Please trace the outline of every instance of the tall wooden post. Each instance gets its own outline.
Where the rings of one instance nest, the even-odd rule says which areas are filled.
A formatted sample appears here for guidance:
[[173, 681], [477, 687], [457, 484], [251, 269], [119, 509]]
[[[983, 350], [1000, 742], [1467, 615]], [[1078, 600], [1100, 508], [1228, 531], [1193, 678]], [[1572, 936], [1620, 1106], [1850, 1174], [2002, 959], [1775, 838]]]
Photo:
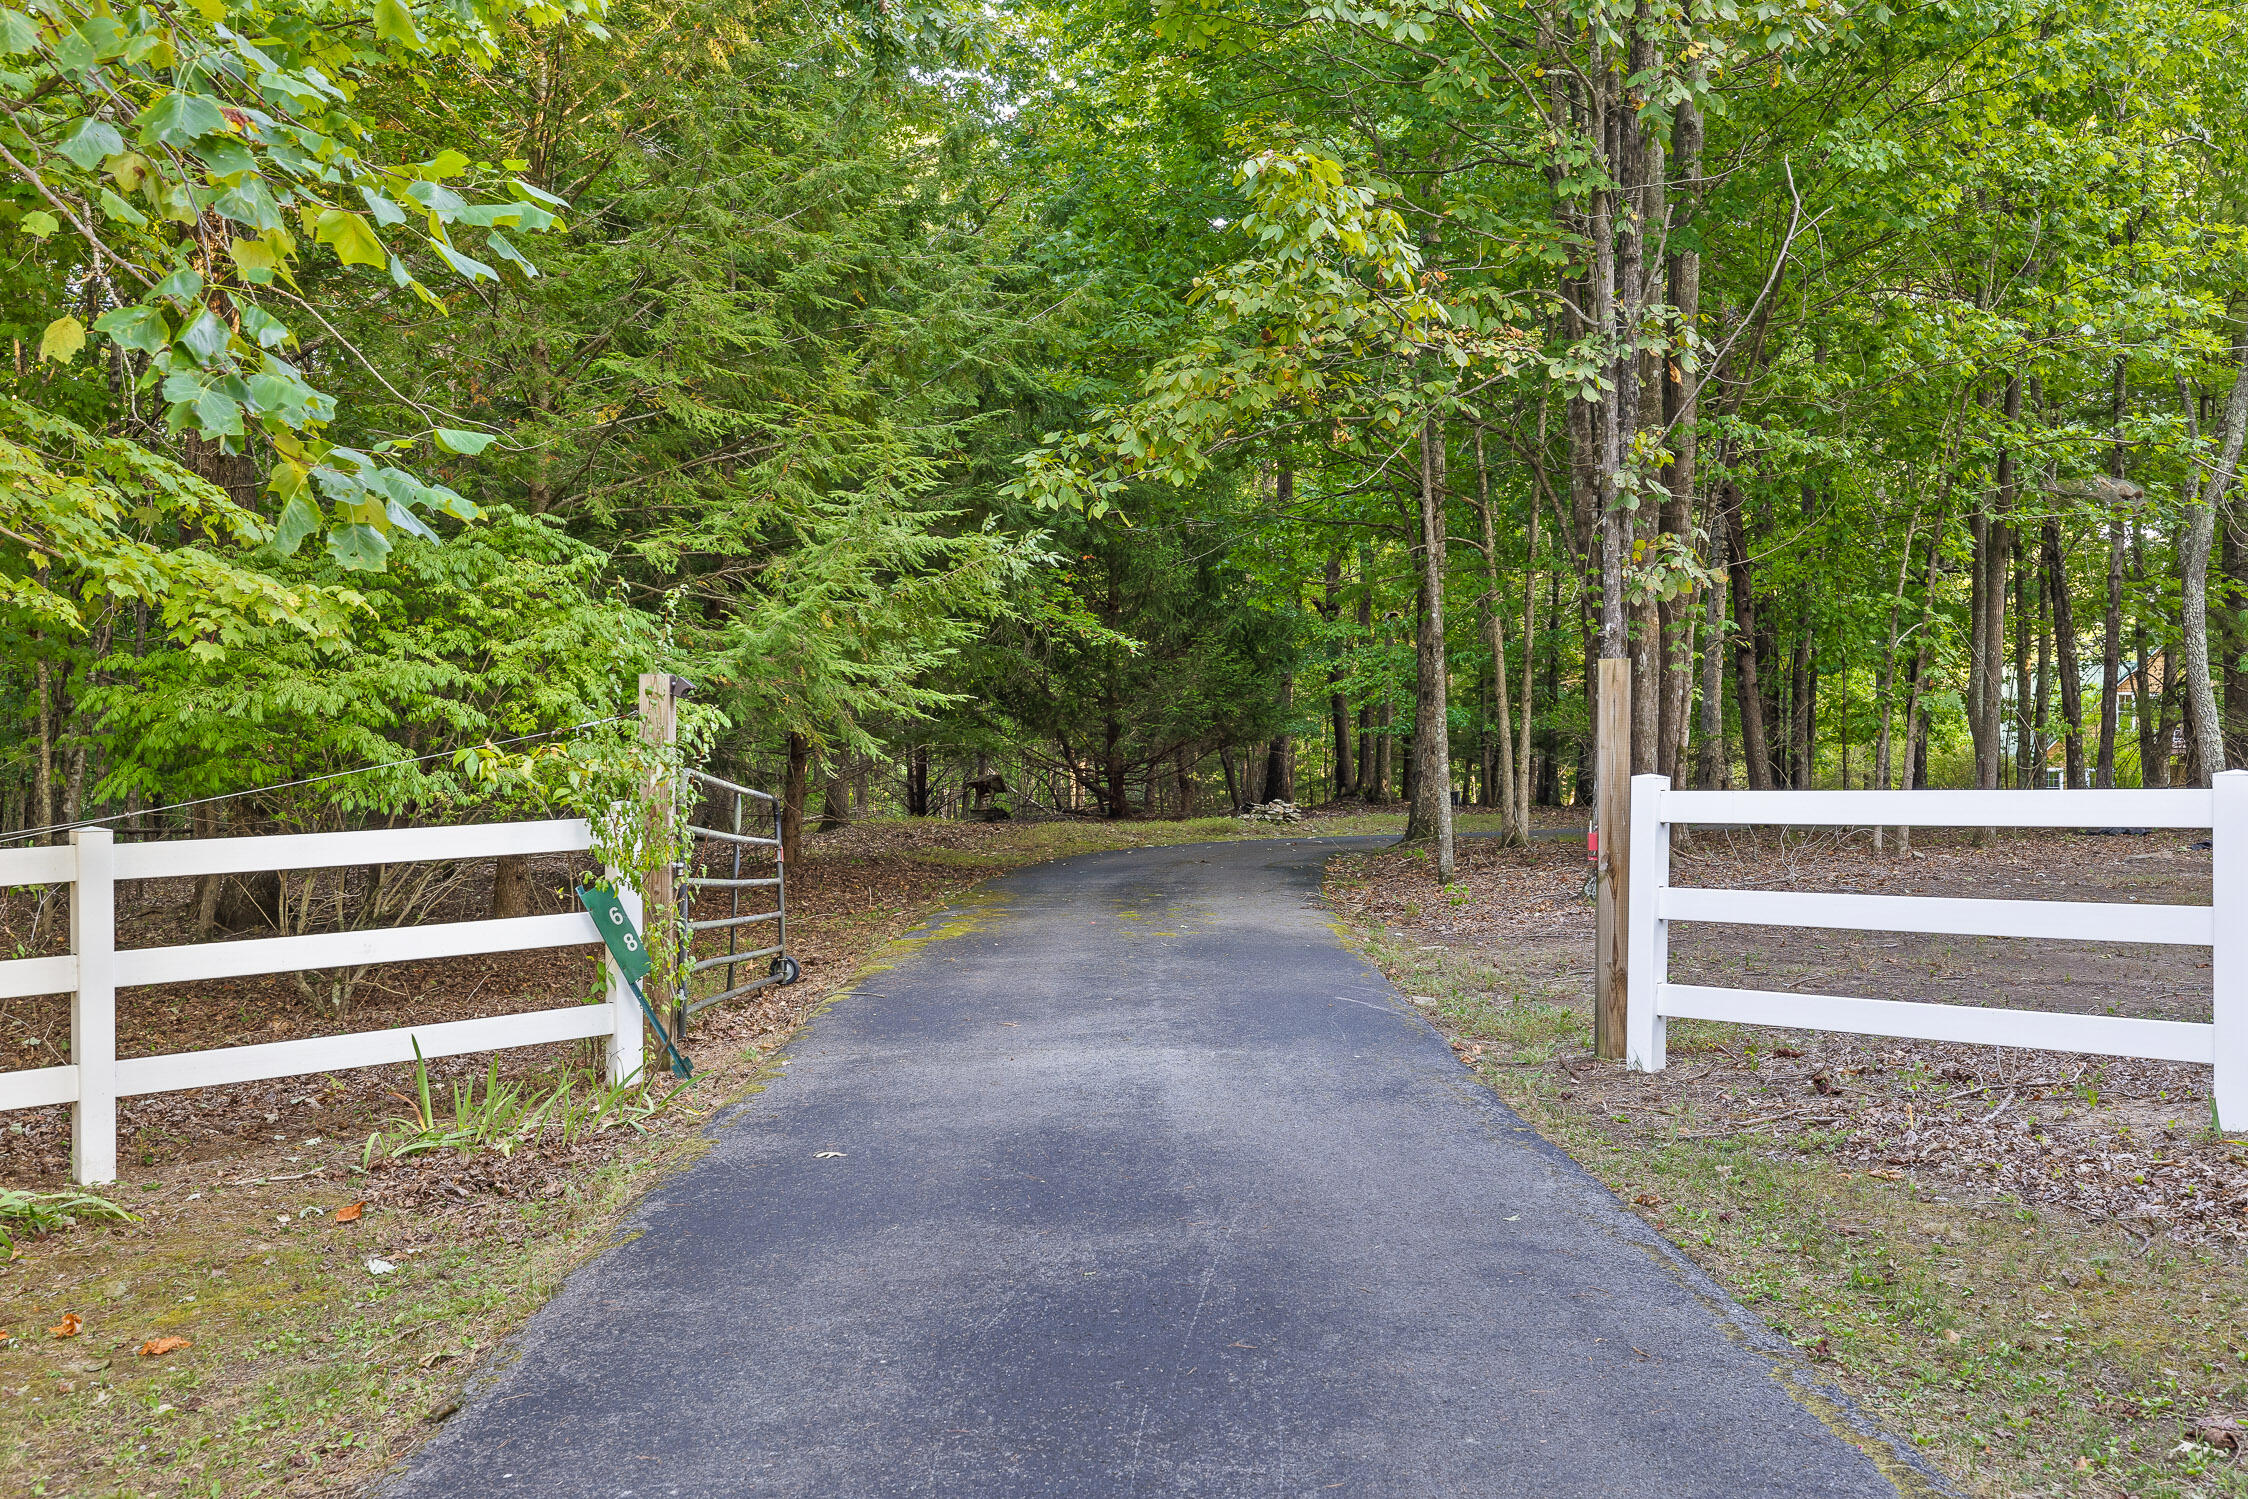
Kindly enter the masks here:
[[[668, 673], [643, 673], [639, 680], [639, 708], [644, 743], [664, 749], [677, 743], [677, 726], [673, 679]], [[676, 915], [673, 871], [667, 857], [648, 874], [646, 888], [641, 892], [646, 918], [642, 929], [652, 943], [657, 927], [676, 932], [670, 920]], [[653, 774], [646, 791], [649, 840], [668, 854], [674, 788], [668, 775]], [[673, 1035], [679, 1035], [685, 1015], [685, 992], [650, 996], [651, 1003], [662, 1014], [667, 1003]]]
[[1621, 656], [1599, 660], [1595, 731], [1596, 807], [1599, 835], [1596, 935], [1596, 990], [1594, 1014], [1594, 1051], [1598, 1057], [1621, 1060], [1626, 1054], [1628, 995], [1628, 899], [1630, 856], [1631, 661]]

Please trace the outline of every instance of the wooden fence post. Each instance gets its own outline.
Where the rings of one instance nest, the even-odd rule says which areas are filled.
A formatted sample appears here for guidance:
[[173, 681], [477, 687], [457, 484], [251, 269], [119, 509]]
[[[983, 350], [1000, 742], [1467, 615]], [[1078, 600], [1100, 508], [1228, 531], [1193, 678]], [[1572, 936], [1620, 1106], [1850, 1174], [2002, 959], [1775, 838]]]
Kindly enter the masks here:
[[[676, 789], [667, 778], [656, 776], [647, 787], [646, 827], [651, 840], [663, 843], [667, 857], [648, 873], [646, 888], [639, 892], [649, 919], [639, 920], [640, 912], [633, 912], [653, 955], [657, 927], [673, 930], [670, 920], [676, 898], [672, 869], [668, 860], [672, 806]], [[642, 737], [646, 744], [663, 750], [677, 743], [677, 724], [673, 680], [669, 673], [644, 673], [640, 676], [638, 699]], [[666, 1014], [676, 1036], [685, 1017], [685, 993], [667, 994], [649, 994], [650, 1003], [659, 1015]], [[677, 957], [676, 951], [655, 969], [658, 974], [668, 974]]]
[[2229, 771], [2212, 776], [2212, 1005], [2214, 1073], [2211, 1099], [2220, 1130], [2248, 1131], [2248, 771]]
[[1630, 843], [1638, 856], [1630, 862], [1628, 896], [1627, 1064], [1641, 1071], [1662, 1070], [1666, 1064], [1665, 1020], [1655, 1011], [1659, 988], [1667, 979], [1667, 923], [1657, 915], [1663, 887], [1667, 885], [1670, 848], [1669, 826], [1661, 805], [1669, 786], [1668, 777], [1642, 774], [1631, 780]]
[[1596, 764], [1596, 808], [1599, 830], [1598, 899], [1596, 923], [1596, 989], [1593, 1032], [1596, 1056], [1619, 1060], [1625, 1057], [1628, 997], [1628, 889], [1630, 858], [1630, 786], [1631, 664], [1628, 658], [1602, 658], [1598, 664], [1595, 746]]
[[72, 1113], [73, 1180], [87, 1186], [111, 1182], [117, 1178], [117, 1088], [115, 986], [114, 840], [111, 829], [79, 827], [70, 833], [75, 855], [74, 881], [70, 891], [70, 929], [76, 972], [71, 1014], [71, 1058], [75, 1068], [77, 1093]]

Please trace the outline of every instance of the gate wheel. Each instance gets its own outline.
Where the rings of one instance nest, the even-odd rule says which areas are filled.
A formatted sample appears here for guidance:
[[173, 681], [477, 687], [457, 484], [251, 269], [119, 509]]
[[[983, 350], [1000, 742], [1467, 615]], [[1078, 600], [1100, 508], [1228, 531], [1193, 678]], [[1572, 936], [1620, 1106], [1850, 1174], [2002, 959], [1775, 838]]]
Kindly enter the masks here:
[[801, 978], [801, 969], [796, 959], [784, 954], [774, 958], [769, 968], [769, 974], [780, 976], [783, 988], [794, 984]]

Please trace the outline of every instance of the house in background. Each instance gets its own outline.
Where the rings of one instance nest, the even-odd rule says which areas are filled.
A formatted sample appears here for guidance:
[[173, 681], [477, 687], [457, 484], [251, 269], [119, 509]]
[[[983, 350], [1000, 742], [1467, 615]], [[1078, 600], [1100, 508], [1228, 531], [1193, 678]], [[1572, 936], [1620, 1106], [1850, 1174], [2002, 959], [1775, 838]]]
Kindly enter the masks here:
[[[2117, 689], [2118, 755], [2127, 745], [2135, 748], [2139, 706], [2143, 700], [2149, 712], [2159, 714], [2168, 656], [2159, 654], [2138, 664], [2126, 663]], [[2081, 693], [2086, 715], [2087, 760], [2091, 755], [2098, 731], [2098, 706], [2102, 687], [2103, 667], [2096, 665], [2081, 673]], [[2062, 789], [2066, 782], [2066, 740], [2055, 734], [2042, 747], [2043, 785], [2049, 789]], [[2187, 753], [2183, 716], [2172, 728], [2169, 755], [2173, 762]], [[2011, 720], [2005, 727], [2006, 752], [2011, 759], [2019, 720]], [[2011, 705], [2014, 696], [2010, 680], [2004, 688], [2006, 701]]]

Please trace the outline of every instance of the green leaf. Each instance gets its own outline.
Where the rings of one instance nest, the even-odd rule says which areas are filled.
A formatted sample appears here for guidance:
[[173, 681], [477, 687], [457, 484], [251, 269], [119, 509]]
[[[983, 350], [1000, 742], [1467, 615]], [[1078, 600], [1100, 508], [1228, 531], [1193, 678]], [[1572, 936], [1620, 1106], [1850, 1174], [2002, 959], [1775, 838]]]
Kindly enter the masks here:
[[335, 209], [321, 211], [316, 221], [315, 236], [318, 241], [332, 246], [340, 261], [346, 265], [359, 264], [382, 267], [388, 263], [388, 257], [380, 240], [363, 216]]
[[372, 14], [377, 37], [383, 41], [394, 42], [419, 50], [426, 44], [414, 21], [411, 11], [398, 0], [376, 0]]
[[447, 148], [428, 161], [419, 164], [423, 173], [434, 181], [463, 174], [471, 165], [470, 159], [455, 149]]
[[165, 318], [157, 309], [144, 305], [133, 305], [110, 310], [95, 321], [94, 330], [104, 334], [121, 348], [151, 354], [159, 352], [169, 345], [172, 335]]
[[289, 496], [283, 507], [275, 532], [274, 545], [282, 555], [293, 555], [304, 540], [318, 531], [321, 525], [321, 515], [316, 506], [304, 495], [300, 478], [296, 491]]
[[288, 328], [261, 307], [252, 304], [242, 308], [241, 329], [262, 348], [278, 348], [294, 339]]
[[53, 215], [41, 210], [33, 210], [22, 215], [19, 225], [23, 232], [37, 239], [43, 240], [55, 233], [60, 223]]
[[528, 197], [556, 209], [567, 209], [569, 205], [565, 200], [530, 184], [519, 178], [510, 178], [511, 185]]
[[98, 201], [106, 217], [136, 227], [144, 227], [148, 222], [146, 216], [128, 202], [109, 189], [103, 188], [98, 191]]
[[328, 538], [330, 556], [346, 569], [366, 571], [380, 570], [391, 548], [388, 538], [373, 526], [356, 523], [331, 529]]
[[270, 281], [272, 274], [282, 264], [279, 252], [263, 240], [232, 239], [229, 244], [229, 255], [246, 279], [258, 284]]
[[193, 154], [204, 162], [213, 178], [219, 180], [237, 177], [255, 170], [256, 162], [246, 147], [231, 135], [209, 135], [198, 140], [193, 147]]
[[461, 254], [442, 242], [433, 238], [429, 240], [431, 246], [450, 268], [472, 281], [482, 278], [498, 280], [497, 273], [491, 266]]
[[469, 432], [456, 429], [436, 428], [434, 434], [437, 446], [443, 451], [463, 455], [478, 455], [496, 440], [496, 434]]
[[434, 542], [439, 540], [437, 534], [418, 516], [393, 498], [386, 503], [385, 512], [393, 524], [405, 531], [418, 537]]
[[404, 223], [406, 218], [404, 211], [391, 199], [362, 185], [358, 190], [378, 225], [386, 227]]
[[103, 120], [88, 118], [77, 121], [58, 144], [57, 149], [83, 170], [92, 171], [106, 158], [123, 151], [123, 139], [114, 126]]
[[487, 247], [497, 256], [518, 266], [526, 276], [538, 276], [539, 272], [536, 266], [519, 252], [502, 234], [495, 231], [487, 235]]
[[169, 300], [183, 311], [199, 301], [204, 284], [201, 274], [191, 268], [183, 267], [172, 272], [156, 284], [149, 295]]
[[226, 349], [230, 336], [227, 325], [206, 307], [181, 334], [181, 341], [199, 362], [208, 365], [217, 359]]
[[228, 219], [264, 231], [284, 228], [282, 216], [263, 180], [255, 175], [246, 175], [239, 181], [226, 187], [216, 195], [211, 204], [212, 209]]
[[30, 18], [22, 12], [12, 9], [0, 8], [0, 55], [15, 55], [33, 51], [37, 44], [38, 30]]
[[205, 390], [196, 400], [194, 409], [197, 421], [205, 435], [242, 436], [244, 432], [240, 404], [214, 386]]
[[218, 105], [208, 97], [172, 91], [149, 106], [138, 119], [138, 138], [143, 145], [163, 144], [183, 148], [190, 146], [199, 136], [224, 131], [226, 123]]
[[94, 66], [98, 59], [94, 44], [79, 30], [73, 29], [62, 34], [55, 42], [54, 53], [57, 65], [61, 70], [70, 73], [82, 72]]
[[468, 205], [458, 194], [438, 183], [417, 180], [406, 184], [405, 195], [423, 207], [448, 219], [466, 209]]
[[69, 363], [83, 347], [86, 339], [86, 330], [76, 317], [67, 315], [51, 322], [44, 331], [40, 344], [38, 359], [43, 361], [52, 359], [59, 363]]

